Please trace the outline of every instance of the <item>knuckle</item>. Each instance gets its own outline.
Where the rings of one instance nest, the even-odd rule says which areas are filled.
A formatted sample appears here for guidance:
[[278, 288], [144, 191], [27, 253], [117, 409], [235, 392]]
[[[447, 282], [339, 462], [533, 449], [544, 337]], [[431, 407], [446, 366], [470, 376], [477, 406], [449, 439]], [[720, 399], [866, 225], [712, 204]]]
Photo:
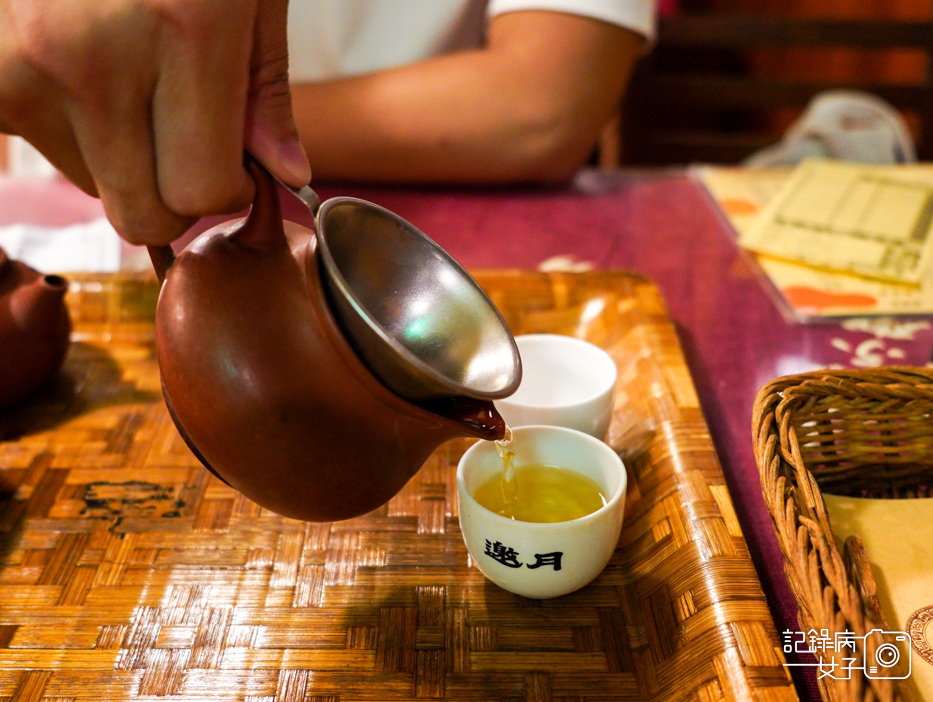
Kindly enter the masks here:
[[163, 29], [172, 33], [178, 38], [198, 44], [216, 37], [220, 29], [249, 16], [239, 7], [245, 4], [244, 0], [220, 2], [209, 0], [194, 2], [187, 0], [149, 0], [151, 10]]
[[251, 201], [251, 193], [244, 185], [242, 179], [213, 177], [199, 180], [195, 182], [188, 181], [167, 183], [162, 189], [163, 200], [167, 208], [178, 215], [185, 217], [200, 217], [237, 211], [249, 205]]
[[129, 59], [146, 43], [146, 37], [141, 35], [144, 28], [138, 6], [134, 9], [119, 1], [85, 6], [39, 0], [32, 2], [19, 2], [10, 14], [10, 27], [12, 54], [9, 59], [14, 69], [26, 69], [41, 76], [70, 95], [92, 100], [111, 79], [115, 71], [125, 71], [131, 63]]
[[61, 40], [62, 28], [48, 21], [48, 14], [42, 11], [43, 2], [35, 3], [18, 3], [15, 12], [11, 12], [9, 18], [13, 44], [13, 59], [26, 63], [38, 62], [44, 57], [48, 55]]
[[168, 243], [181, 236], [191, 223], [185, 218], [180, 217], [161, 208], [157, 208], [149, 210], [107, 208], [108, 218], [120, 237], [133, 244], [140, 245], [156, 245]]
[[24, 59], [4, 57], [0, 59], [0, 123], [3, 127], [0, 131], [7, 133], [16, 133], [24, 136], [36, 127], [37, 123], [47, 121], [51, 102], [54, 106], [54, 88], [48, 84], [46, 77], [40, 73]]
[[250, 98], [255, 99], [281, 99], [289, 96], [290, 92], [288, 68], [288, 58], [287, 53], [268, 58], [250, 67]]
[[178, 227], [183, 218], [172, 212], [162, 203], [154, 189], [144, 187], [128, 178], [118, 178], [114, 173], [106, 172], [94, 174], [94, 180], [109, 221], [120, 236], [131, 243], [138, 244], [166, 243], [179, 235]]
[[250, 116], [254, 119], [259, 119], [293, 132], [294, 128], [292, 120], [292, 100], [286, 59], [263, 64], [253, 71], [248, 94], [248, 108]]
[[31, 3], [18, 3], [18, 10], [11, 18], [11, 27], [13, 39], [11, 55], [7, 59], [7, 70], [4, 75], [23, 75], [29, 72], [42, 75], [65, 88], [80, 89], [83, 82], [80, 77], [89, 73], [87, 54], [81, 47], [87, 43], [79, 21], [54, 21], [53, 15], [44, 2]]

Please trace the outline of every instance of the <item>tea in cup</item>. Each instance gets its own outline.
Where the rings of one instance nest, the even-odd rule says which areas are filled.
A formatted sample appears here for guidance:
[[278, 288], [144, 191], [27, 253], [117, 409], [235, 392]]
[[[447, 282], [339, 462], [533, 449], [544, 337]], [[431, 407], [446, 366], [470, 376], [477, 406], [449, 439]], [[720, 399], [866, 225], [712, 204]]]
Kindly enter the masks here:
[[496, 409], [510, 427], [529, 425], [549, 425], [562, 426], [585, 432], [599, 439], [605, 439], [611, 419], [617, 373], [615, 362], [603, 349], [581, 339], [564, 335], [550, 334], [530, 334], [515, 337], [522, 363], [522, 377], [520, 385], [511, 396], [495, 401]]
[[482, 440], [466, 451], [458, 465], [457, 478], [460, 529], [473, 562], [488, 579], [509, 592], [531, 598], [548, 598], [570, 593], [591, 582], [604, 568], [613, 554], [622, 526], [627, 479], [622, 460], [607, 444], [585, 433], [563, 427], [537, 425], [514, 428], [508, 449], [511, 453], [512, 474], [508, 476], [506, 463], [494, 443]]

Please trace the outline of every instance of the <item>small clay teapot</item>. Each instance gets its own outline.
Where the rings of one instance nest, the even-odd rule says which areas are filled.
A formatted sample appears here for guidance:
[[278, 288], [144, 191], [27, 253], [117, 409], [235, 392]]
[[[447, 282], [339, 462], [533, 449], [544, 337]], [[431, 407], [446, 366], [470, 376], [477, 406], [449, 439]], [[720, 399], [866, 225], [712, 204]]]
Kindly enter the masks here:
[[0, 248], [0, 410], [9, 407], [28, 398], [59, 372], [69, 345], [71, 322], [64, 298], [68, 282], [59, 275], [44, 275], [22, 262], [9, 258], [4, 250]]
[[505, 426], [490, 401], [452, 397], [436, 412], [402, 399], [375, 378], [348, 343], [332, 313], [321, 281], [315, 232], [292, 222], [283, 222], [276, 185], [266, 171], [250, 160], [248, 165], [256, 184], [256, 198], [247, 218], [224, 223], [200, 235], [174, 259], [167, 250], [156, 251], [152, 261], [164, 279], [156, 312], [156, 344], [165, 400], [180, 433], [204, 465], [218, 477], [260, 505], [282, 515], [310, 521], [334, 521], [364, 514], [387, 502], [405, 485], [439, 444], [454, 437], [502, 438]]

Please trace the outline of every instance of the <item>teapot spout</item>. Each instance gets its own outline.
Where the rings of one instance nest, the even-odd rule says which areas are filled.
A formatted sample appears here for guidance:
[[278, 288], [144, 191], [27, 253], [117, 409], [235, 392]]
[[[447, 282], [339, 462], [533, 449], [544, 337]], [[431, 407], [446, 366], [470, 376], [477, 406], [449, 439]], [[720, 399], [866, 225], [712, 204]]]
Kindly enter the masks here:
[[428, 410], [460, 424], [465, 435], [488, 440], [499, 440], [505, 436], [506, 424], [491, 401], [464, 397], [448, 397], [431, 401], [423, 406]]
[[14, 293], [10, 299], [10, 309], [17, 327], [24, 333], [28, 333], [38, 337], [55, 336], [60, 328], [62, 316], [67, 314], [63, 300], [67, 287], [67, 282], [63, 277], [56, 275], [46, 275], [37, 278]]

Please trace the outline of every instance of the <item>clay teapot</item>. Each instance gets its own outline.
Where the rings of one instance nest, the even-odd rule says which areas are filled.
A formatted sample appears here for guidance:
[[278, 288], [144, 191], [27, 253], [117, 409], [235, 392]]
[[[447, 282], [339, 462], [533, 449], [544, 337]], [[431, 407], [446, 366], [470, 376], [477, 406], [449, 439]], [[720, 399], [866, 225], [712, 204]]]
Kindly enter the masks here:
[[440, 443], [455, 437], [501, 438], [506, 427], [490, 401], [452, 397], [428, 409], [401, 398], [376, 379], [348, 342], [330, 308], [320, 270], [314, 230], [283, 220], [275, 181], [255, 162], [247, 161], [256, 184], [255, 202], [246, 218], [227, 222], [203, 233], [175, 258], [166, 248], [155, 252], [153, 262], [163, 281], [156, 313], [156, 344], [165, 401], [182, 436], [200, 461], [223, 481], [262, 506], [284, 516], [310, 521], [334, 521], [361, 515], [383, 505], [399, 491]]
[[9, 407], [28, 398], [59, 372], [69, 345], [71, 322], [64, 298], [68, 282], [59, 275], [44, 275], [22, 262], [9, 258], [4, 250], [0, 248], [0, 410]]

